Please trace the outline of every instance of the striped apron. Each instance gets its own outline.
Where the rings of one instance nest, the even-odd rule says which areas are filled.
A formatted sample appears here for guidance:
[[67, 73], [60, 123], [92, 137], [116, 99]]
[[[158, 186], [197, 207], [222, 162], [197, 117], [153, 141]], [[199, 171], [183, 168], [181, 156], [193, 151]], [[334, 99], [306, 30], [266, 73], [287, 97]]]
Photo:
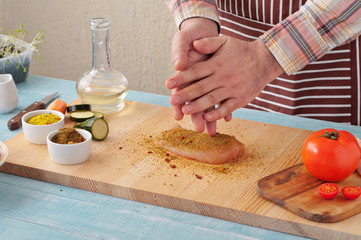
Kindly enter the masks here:
[[[356, 125], [360, 125], [361, 119], [360, 92], [361, 88], [360, 77], [360, 55], [361, 39], [360, 36], [350, 43], [335, 48], [319, 60], [308, 65], [302, 70], [291, 76], [284, 74], [277, 78], [266, 86], [259, 96], [246, 106], [246, 108], [275, 112], [317, 119]], [[307, 0], [217, 0], [221, 24], [221, 33], [225, 35], [249, 41], [257, 39], [261, 35], [283, 19], [298, 10]]]

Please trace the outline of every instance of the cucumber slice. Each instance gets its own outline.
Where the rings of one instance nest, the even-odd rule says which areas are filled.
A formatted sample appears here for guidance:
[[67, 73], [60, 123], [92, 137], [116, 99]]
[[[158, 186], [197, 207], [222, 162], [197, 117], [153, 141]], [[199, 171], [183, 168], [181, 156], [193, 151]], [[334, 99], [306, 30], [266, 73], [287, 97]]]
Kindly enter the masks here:
[[93, 113], [96, 115], [94, 117], [103, 119], [104, 118], [104, 114], [100, 112], [93, 111]]
[[70, 115], [70, 120], [74, 122], [82, 122], [95, 116], [95, 114], [91, 111], [75, 111], [77, 112], [72, 112]]
[[66, 106], [68, 107], [66, 108], [68, 113], [79, 111], [91, 111], [91, 105], [89, 104], [79, 104], [75, 105]]
[[107, 136], [109, 132], [109, 128], [108, 124], [104, 119], [98, 118], [93, 117], [93, 118], [87, 120], [83, 126], [81, 127], [84, 129], [88, 131], [92, 134], [93, 139], [96, 140], [100, 141], [105, 139]]
[[[76, 128], [83, 128], [87, 123], [88, 118], [87, 120], [80, 122], [79, 122], [73, 127]], [[104, 114], [100, 112], [91, 111], [94, 113], [94, 117], [91, 118], [99, 118], [104, 119]]]

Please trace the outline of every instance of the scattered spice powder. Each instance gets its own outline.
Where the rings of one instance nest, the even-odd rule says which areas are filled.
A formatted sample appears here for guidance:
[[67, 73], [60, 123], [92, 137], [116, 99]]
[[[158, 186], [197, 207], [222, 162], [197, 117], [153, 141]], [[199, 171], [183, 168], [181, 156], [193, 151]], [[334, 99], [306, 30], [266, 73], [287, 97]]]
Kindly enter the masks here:
[[151, 136], [143, 137], [144, 138], [140, 141], [140, 145], [146, 147], [147, 149], [147, 153], [149, 154], [153, 154], [159, 157], [163, 158], [164, 156], [170, 160], [174, 160], [178, 158], [178, 157], [171, 154], [167, 152], [167, 150], [161, 147], [157, 144], [155, 143], [155, 139], [150, 135]]
[[60, 117], [54, 114], [48, 113], [49, 114], [45, 114], [37, 115], [31, 118], [26, 122], [33, 125], [47, 125], [55, 123], [60, 121], [61, 119]]
[[195, 174], [196, 178], [200, 179], [204, 178], [203, 177], [197, 174]]
[[178, 127], [180, 128], [176, 128], [164, 131], [158, 136], [159, 140], [164, 141], [170, 144], [170, 145], [175, 146], [181, 149], [193, 150], [198, 151], [207, 151], [217, 149], [221, 150], [227, 148], [230, 144], [231, 141], [235, 140], [235, 137], [230, 135], [217, 133], [212, 137], [205, 133], [200, 133], [190, 130], [185, 129]]
[[[213, 182], [208, 180], [221, 175], [229, 175], [230, 179], [236, 178], [244, 179], [249, 178], [248, 175], [251, 171], [247, 171], [252, 168], [252, 176], [256, 171], [260, 171], [269, 165], [263, 163], [263, 153], [260, 152], [260, 148], [257, 144], [249, 145], [249, 146], [245, 160], [229, 163], [217, 165], [205, 164], [204, 163], [180, 157], [159, 146], [159, 141], [167, 135], [167, 133], [174, 133], [174, 135], [169, 137], [182, 146], [189, 149], [190, 146], [185, 144], [187, 139], [193, 134], [188, 135], [186, 129], [182, 130], [182, 133], [179, 133], [182, 128], [163, 131], [159, 134], [155, 135], [146, 134], [142, 135], [140, 139], [135, 139], [133, 143], [142, 146], [143, 150], [143, 153], [151, 152], [155, 158], [150, 159], [156, 164], [159, 164], [158, 172], [148, 176], [153, 177], [158, 174], [164, 174], [165, 166], [169, 168], [173, 165], [183, 173], [195, 176], [195, 172], [199, 172], [197, 175], [203, 179], [206, 176], [210, 176], [207, 181], [208, 183]], [[223, 140], [224, 146], [221, 141], [216, 142], [212, 139], [214, 146], [219, 147], [226, 147], [227, 140], [233, 141], [234, 136], [226, 135]], [[192, 148], [197, 142], [203, 141], [200, 139], [207, 139], [209, 136], [205, 132], [205, 136], [197, 137], [200, 138], [192, 141]], [[179, 173], [177, 174], [170, 173], [169, 176], [174, 178], [179, 176]], [[200, 146], [196, 146], [194, 150], [204, 147], [200, 144]], [[222, 138], [222, 134], [216, 133], [217, 137]], [[193, 131], [187, 130], [190, 132], [195, 132]]]
[[221, 173], [225, 173], [229, 171], [229, 168], [223, 167], [215, 167], [214, 170], [216, 170], [216, 171]]

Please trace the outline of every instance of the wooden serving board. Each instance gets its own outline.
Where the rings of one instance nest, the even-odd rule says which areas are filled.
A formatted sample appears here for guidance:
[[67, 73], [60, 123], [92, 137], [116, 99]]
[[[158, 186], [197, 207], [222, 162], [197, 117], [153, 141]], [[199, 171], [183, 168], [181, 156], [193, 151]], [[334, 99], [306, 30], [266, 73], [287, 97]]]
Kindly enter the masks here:
[[298, 215], [313, 221], [324, 222], [337, 222], [348, 218], [361, 212], [361, 198], [354, 200], [349, 200], [345, 199], [341, 192], [341, 189], [346, 186], [361, 186], [361, 176], [356, 172], [346, 179], [336, 183], [340, 190], [339, 194], [332, 200], [326, 200], [319, 195], [317, 187], [326, 182], [316, 178], [310, 174], [303, 164], [301, 163], [265, 177], [259, 180], [257, 184], [257, 191], [261, 196], [270, 201], [293, 212]]
[[[22, 132], [6, 142], [10, 150], [8, 161], [0, 169], [4, 172], [123, 198], [218, 218], [273, 230], [319, 239], [356, 239], [361, 237], [361, 213], [338, 223], [323, 223], [308, 220], [293, 213], [278, 205], [266, 200], [257, 194], [256, 185], [261, 178], [301, 163], [301, 149], [304, 141], [311, 131], [239, 119], [234, 119], [230, 122], [219, 121], [217, 128], [219, 132], [232, 135], [244, 143], [246, 150], [245, 155], [233, 163], [215, 166], [185, 159], [172, 157], [170, 162], [165, 161], [166, 154], [149, 145], [153, 136], [164, 130], [174, 127], [178, 122], [174, 121], [171, 108], [130, 101], [127, 101], [126, 107], [123, 111], [105, 116], [110, 126], [110, 132], [106, 140], [101, 142], [93, 141], [90, 159], [82, 164], [69, 166], [59, 165], [50, 160], [46, 145], [37, 145], [27, 142]], [[188, 117], [179, 123], [184, 128], [192, 129], [192, 123]], [[66, 126], [74, 126], [66, 116]]]

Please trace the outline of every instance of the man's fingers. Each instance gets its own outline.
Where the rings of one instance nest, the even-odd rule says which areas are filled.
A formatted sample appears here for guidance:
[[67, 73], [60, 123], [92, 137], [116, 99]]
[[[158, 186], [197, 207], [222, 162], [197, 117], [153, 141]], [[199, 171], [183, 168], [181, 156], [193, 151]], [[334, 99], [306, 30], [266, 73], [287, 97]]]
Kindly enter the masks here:
[[173, 115], [175, 120], [179, 121], [183, 119], [184, 115], [181, 109], [181, 106], [174, 106], [172, 107], [173, 111]]
[[211, 111], [204, 114], [204, 119], [209, 122], [216, 121], [222, 119], [222, 118], [229, 119], [229, 115], [237, 108], [237, 100], [235, 99], [229, 99], [225, 101], [219, 106], [219, 107], [214, 110]]
[[211, 121], [213, 122], [206, 122], [206, 127], [208, 135], [212, 136], [216, 134], [216, 121]]
[[203, 113], [197, 113], [192, 115], [191, 116], [192, 122], [196, 131], [199, 132], [203, 132], [205, 129], [205, 125], [206, 123], [203, 117]]
[[[208, 122], [204, 120], [204, 116], [203, 114], [203, 119], [206, 123], [205, 122], [207, 133], [211, 136], [212, 136], [216, 134], [216, 121], [212, 121]], [[215, 106], [212, 106], [212, 107], [206, 110], [205, 113], [209, 112], [215, 109]]]
[[224, 118], [225, 121], [228, 122], [232, 120], [232, 113], [229, 114], [225, 117]]
[[[208, 84], [213, 82], [209, 80], [206, 81], [200, 80], [211, 76], [214, 70], [207, 60], [203, 62], [199, 62], [194, 64], [183, 71], [178, 72], [166, 81], [166, 87], [169, 89], [180, 88], [178, 87], [188, 86], [190, 87], [176, 94], [173, 93], [171, 99], [171, 105], [177, 105], [183, 103], [196, 98], [204, 94], [213, 88]], [[176, 99], [173, 98], [178, 98], [178, 102]]]
[[188, 61], [188, 55], [189, 49], [191, 45], [191, 42], [189, 42], [186, 36], [181, 32], [177, 32], [174, 36], [172, 43], [172, 59], [174, 66], [175, 70], [179, 71], [183, 70], [187, 67]]
[[198, 62], [204, 61], [208, 59], [208, 55], [202, 54], [201, 54], [197, 52], [193, 49], [191, 49], [188, 54], [188, 63], [187, 61], [188, 65], [185, 67], [187, 68], [194, 64]]
[[[230, 91], [225, 88], [218, 88], [214, 90], [213, 90], [190, 102], [186, 105], [182, 107], [182, 112], [187, 115], [194, 114], [198, 112], [202, 112], [208, 109], [212, 108], [213, 111], [215, 105], [217, 105], [222, 102], [229, 97], [229, 93]], [[174, 96], [178, 96], [178, 93], [177, 95]]]
[[[179, 120], [178, 121], [183, 119], [184, 115], [181, 109], [183, 105], [178, 105], [180, 106], [176, 106], [172, 107], [173, 111], [173, 113], [175, 120]], [[172, 92], [173, 94], [177, 92], [179, 90], [177, 89], [173, 89]]]
[[193, 46], [196, 51], [203, 54], [211, 54], [215, 52], [225, 44], [227, 40], [226, 38], [219, 36], [217, 37], [212, 37], [200, 39], [193, 42]]
[[[191, 115], [192, 122], [197, 132], [202, 132], [206, 129], [208, 134], [211, 136], [215, 135], [216, 133], [216, 121], [208, 122], [204, 120], [204, 113], [205, 112], [202, 112], [200, 113], [198, 113]], [[206, 111], [204, 111], [207, 112], [212, 110], [216, 108], [212, 107]]]

